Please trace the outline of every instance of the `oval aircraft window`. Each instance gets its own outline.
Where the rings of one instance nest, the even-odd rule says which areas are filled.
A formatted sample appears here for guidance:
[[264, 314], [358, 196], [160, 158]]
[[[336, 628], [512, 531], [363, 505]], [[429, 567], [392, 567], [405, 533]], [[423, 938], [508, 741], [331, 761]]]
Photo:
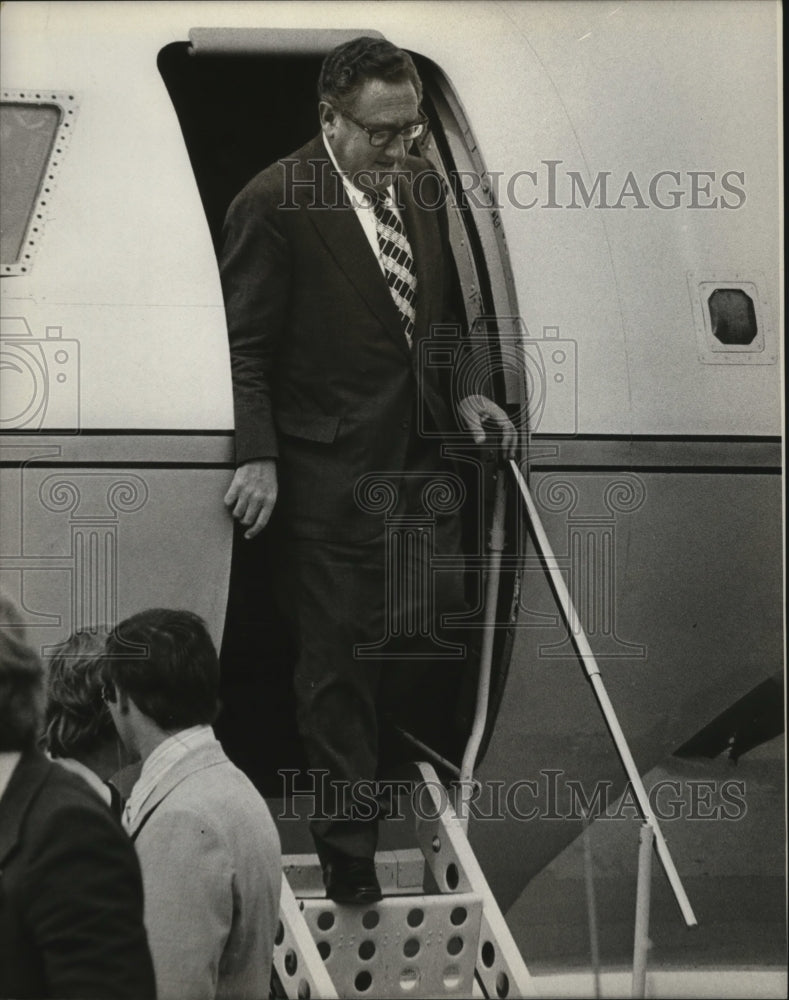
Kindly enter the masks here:
[[[258, 172], [312, 140], [319, 132], [316, 85], [323, 58], [335, 45], [367, 32], [215, 29], [192, 29], [188, 42], [173, 42], [159, 52], [158, 66], [178, 117], [216, 252], [220, 253], [224, 218], [231, 201]], [[221, 655], [223, 675], [222, 712], [216, 726], [228, 752], [266, 794], [282, 794], [278, 769], [305, 766], [296, 730], [292, 675], [293, 653], [276, 609], [279, 581], [270, 574], [272, 541], [265, 530], [251, 541], [235, 538], [227, 615]], [[430, 159], [448, 188], [447, 214], [454, 269], [454, 311], [481, 335], [490, 358], [490, 394], [512, 414], [524, 409], [524, 379], [516, 378], [506, 364], [495, 363], [504, 326], [490, 319], [503, 315], [512, 329], [518, 312], [508, 258], [495, 206], [467, 201], [457, 173], [485, 170], [460, 104], [439, 66], [412, 53], [424, 85], [423, 109], [429, 120], [429, 132], [415, 141], [419, 152]], [[392, 763], [426, 751], [435, 763], [457, 773], [473, 719], [481, 621], [484, 613], [485, 558], [495, 483], [495, 451], [478, 449], [469, 459], [455, 446], [466, 498], [463, 509], [464, 551], [468, 557], [465, 584], [468, 615], [458, 626], [469, 649], [460, 669], [457, 660], [427, 659], [421, 673], [430, 680], [428, 697], [403, 699], [397, 713], [390, 713], [382, 734], [382, 757]], [[499, 623], [514, 623], [519, 579], [517, 555], [526, 537], [513, 496], [507, 504], [506, 547], [495, 619]], [[510, 627], [496, 627], [490, 701], [480, 758], [484, 754], [505, 682], [513, 636]]]

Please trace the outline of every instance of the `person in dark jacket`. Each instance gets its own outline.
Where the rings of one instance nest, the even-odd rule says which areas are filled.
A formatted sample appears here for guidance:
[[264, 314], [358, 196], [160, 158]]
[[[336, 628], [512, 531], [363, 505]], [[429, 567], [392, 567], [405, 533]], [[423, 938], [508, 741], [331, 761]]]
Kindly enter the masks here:
[[42, 727], [43, 699], [43, 672], [38, 655], [26, 644], [18, 610], [0, 593], [0, 996], [6, 998], [72, 998], [82, 1000], [147, 1000], [156, 996], [153, 968], [143, 922], [142, 878], [133, 846], [117, 820], [86, 782], [48, 759], [36, 746]]
[[[299, 730], [310, 769], [340, 790], [375, 780], [379, 762], [379, 707], [394, 670], [388, 656], [373, 653], [383, 638], [408, 633], [411, 621], [425, 622], [426, 633], [445, 616], [465, 609], [458, 507], [464, 488], [440, 445], [460, 433], [480, 444], [486, 440], [485, 422], [498, 428], [506, 454], [514, 455], [516, 429], [474, 378], [450, 399], [437, 370], [423, 362], [425, 345], [436, 330], [455, 325], [456, 282], [440, 176], [428, 161], [411, 153], [412, 142], [425, 132], [427, 120], [421, 109], [422, 85], [410, 55], [382, 38], [359, 37], [332, 50], [323, 63], [318, 86], [320, 133], [302, 148], [257, 174], [233, 200], [225, 221], [221, 262], [234, 387], [236, 473], [224, 500], [251, 540], [271, 521], [281, 610], [295, 654], [294, 682]], [[329, 897], [339, 902], [369, 903], [382, 897], [373, 866], [377, 835], [376, 816], [361, 818], [325, 794], [320, 780], [312, 830]], [[428, 548], [424, 531], [400, 579], [391, 587], [386, 518], [406, 524], [428, 522], [436, 533]], [[434, 556], [449, 562], [455, 571], [433, 574], [437, 593], [422, 585]]]

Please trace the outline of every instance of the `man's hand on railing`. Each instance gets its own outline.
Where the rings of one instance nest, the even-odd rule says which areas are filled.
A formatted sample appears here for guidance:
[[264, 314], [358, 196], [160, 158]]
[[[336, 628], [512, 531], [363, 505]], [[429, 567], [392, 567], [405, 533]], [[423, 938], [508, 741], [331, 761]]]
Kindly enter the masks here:
[[507, 415], [501, 407], [484, 395], [475, 394], [464, 397], [458, 405], [459, 415], [468, 430], [472, 433], [475, 443], [484, 444], [488, 437], [484, 424], [489, 423], [493, 424], [499, 433], [502, 453], [506, 459], [515, 459], [517, 455], [517, 431]]

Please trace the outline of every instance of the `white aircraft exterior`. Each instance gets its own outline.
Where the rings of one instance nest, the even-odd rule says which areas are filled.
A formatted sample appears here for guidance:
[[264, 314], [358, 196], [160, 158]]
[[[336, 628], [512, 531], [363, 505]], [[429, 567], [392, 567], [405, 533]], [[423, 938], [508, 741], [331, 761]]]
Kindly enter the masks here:
[[[189, 44], [193, 59], [290, 59], [294, 87], [231, 94], [236, 124], [245, 114], [247, 153], [271, 110], [296, 100], [301, 62], [351, 34], [377, 32], [418, 55], [433, 111], [432, 153], [456, 185], [450, 225], [469, 320], [493, 316], [524, 350], [523, 386], [505, 371], [505, 401], [528, 409], [528, 447], [521, 456], [547, 529], [642, 774], [673, 781], [671, 755], [756, 689], [783, 674], [783, 326], [780, 6], [771, 2], [597, 2], [584, 3], [6, 3], [1, 12], [3, 191], [14, 199], [3, 226], [0, 583], [24, 609], [30, 638], [43, 652], [81, 624], [120, 619], [146, 606], [187, 606], [205, 617], [218, 645], [222, 642], [231, 575], [232, 524], [222, 500], [232, 475], [232, 396], [224, 311], [214, 244], [184, 121], [199, 112], [196, 93], [172, 100]], [[550, 770], [623, 789], [621, 772], [534, 547], [523, 541], [500, 624], [508, 634], [499, 698], [478, 776], [484, 782], [542, 779]], [[783, 737], [763, 741], [745, 791], [728, 788], [730, 799], [748, 803], [763, 865], [714, 853], [718, 832], [697, 852], [720, 863], [707, 869], [677, 832], [684, 875], [696, 889], [714, 876], [724, 895], [701, 903], [708, 923], [731, 904], [697, 963], [668, 930], [666, 951], [677, 964], [726, 965], [725, 936], [735, 942], [729, 966], [764, 968], [763, 996], [785, 989], [785, 960], [779, 960], [785, 828], [765, 829], [782, 807]], [[552, 822], [472, 822], [472, 842], [527, 961], [546, 971], [586, 961], [585, 925], [579, 916], [563, 945], [561, 892], [583, 903], [582, 878], [571, 866], [579, 816], [560, 815]], [[599, 837], [615, 888], [605, 903], [628, 913], [609, 939], [616, 966], [631, 928], [634, 846], [613, 847]], [[768, 899], [761, 923], [747, 885]], [[733, 776], [712, 763], [716, 794]], [[318, 129], [300, 98], [306, 141]], [[530, 938], [536, 910], [548, 907], [545, 925]], [[682, 923], [667, 904], [665, 926]]]

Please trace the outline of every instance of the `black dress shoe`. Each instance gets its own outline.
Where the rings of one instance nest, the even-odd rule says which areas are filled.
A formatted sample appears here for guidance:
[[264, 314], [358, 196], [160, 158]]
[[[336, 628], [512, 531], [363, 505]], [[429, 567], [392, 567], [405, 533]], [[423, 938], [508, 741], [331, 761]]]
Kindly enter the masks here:
[[324, 881], [327, 898], [339, 903], [350, 904], [365, 904], [380, 901], [383, 897], [376, 875], [374, 862], [368, 858], [337, 857], [327, 863], [324, 870]]

